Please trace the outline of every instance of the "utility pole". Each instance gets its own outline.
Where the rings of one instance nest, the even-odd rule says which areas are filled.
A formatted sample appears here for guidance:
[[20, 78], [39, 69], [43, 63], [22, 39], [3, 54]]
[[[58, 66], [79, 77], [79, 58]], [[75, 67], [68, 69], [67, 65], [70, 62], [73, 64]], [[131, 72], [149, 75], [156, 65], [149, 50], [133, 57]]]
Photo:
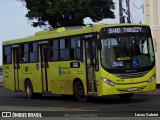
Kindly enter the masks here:
[[125, 23], [125, 20], [123, 14], [122, 5], [122, 1], [124, 0], [119, 0], [119, 15], [120, 23]]
[[131, 23], [131, 19], [130, 6], [130, 0], [126, 0], [127, 8], [128, 9], [127, 12], [128, 16], [127, 19], [128, 23]]

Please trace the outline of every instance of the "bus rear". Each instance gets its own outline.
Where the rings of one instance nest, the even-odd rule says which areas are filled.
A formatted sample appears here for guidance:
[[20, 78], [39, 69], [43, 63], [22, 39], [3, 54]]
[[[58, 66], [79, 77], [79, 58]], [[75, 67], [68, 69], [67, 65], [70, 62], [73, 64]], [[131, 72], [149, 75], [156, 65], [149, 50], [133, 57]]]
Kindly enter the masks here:
[[150, 29], [148, 26], [142, 25], [122, 25], [120, 26], [114, 26], [103, 28], [100, 31], [101, 50], [100, 51], [100, 61], [101, 65], [100, 69], [101, 83], [102, 81], [101, 92], [102, 90], [101, 95], [103, 95], [118, 94], [120, 98], [123, 98], [128, 99], [132, 97], [133, 93], [140, 92], [144, 92], [154, 90], [156, 89], [156, 78], [155, 59], [155, 55], [154, 51], [153, 42]]

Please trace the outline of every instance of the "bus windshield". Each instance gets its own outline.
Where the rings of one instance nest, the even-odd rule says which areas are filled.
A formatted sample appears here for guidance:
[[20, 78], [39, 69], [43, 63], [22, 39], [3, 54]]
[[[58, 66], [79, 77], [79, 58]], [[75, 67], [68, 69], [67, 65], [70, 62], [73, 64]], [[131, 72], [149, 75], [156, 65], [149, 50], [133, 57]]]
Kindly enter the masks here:
[[105, 39], [101, 39], [102, 48], [101, 51], [101, 62], [103, 67], [108, 70], [112, 70], [112, 72], [116, 72], [114, 71], [117, 70], [120, 72], [122, 69], [124, 70], [128, 69], [133, 70], [137, 70], [139, 69], [144, 70], [144, 68], [148, 68], [148, 69], [154, 66], [155, 60], [154, 48], [153, 47], [152, 38], [145, 35], [131, 35], [129, 36], [124, 36], [126, 37], [121, 36], [115, 37], [108, 37]]

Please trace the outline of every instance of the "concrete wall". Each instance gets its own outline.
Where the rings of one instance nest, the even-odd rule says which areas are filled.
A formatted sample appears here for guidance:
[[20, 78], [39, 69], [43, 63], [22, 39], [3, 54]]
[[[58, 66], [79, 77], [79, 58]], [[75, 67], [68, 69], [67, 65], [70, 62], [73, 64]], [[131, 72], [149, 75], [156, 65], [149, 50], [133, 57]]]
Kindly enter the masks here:
[[157, 77], [157, 84], [160, 84], [160, 0], [144, 0], [144, 11], [145, 23], [150, 25], [152, 30], [152, 34], [154, 42], [154, 46], [156, 57]]

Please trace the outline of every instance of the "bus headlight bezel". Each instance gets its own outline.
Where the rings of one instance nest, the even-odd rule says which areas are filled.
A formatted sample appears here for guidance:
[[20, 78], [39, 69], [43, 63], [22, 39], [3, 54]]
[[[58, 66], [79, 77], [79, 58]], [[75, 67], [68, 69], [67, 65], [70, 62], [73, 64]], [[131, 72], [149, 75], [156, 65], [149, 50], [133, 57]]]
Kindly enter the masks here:
[[156, 74], [153, 74], [148, 80], [149, 84], [150, 82], [151, 84], [152, 80], [153, 82], [156, 77]]
[[112, 87], [116, 85], [114, 82], [106, 78], [101, 78], [101, 80], [107, 84], [107, 85], [112, 86]]

